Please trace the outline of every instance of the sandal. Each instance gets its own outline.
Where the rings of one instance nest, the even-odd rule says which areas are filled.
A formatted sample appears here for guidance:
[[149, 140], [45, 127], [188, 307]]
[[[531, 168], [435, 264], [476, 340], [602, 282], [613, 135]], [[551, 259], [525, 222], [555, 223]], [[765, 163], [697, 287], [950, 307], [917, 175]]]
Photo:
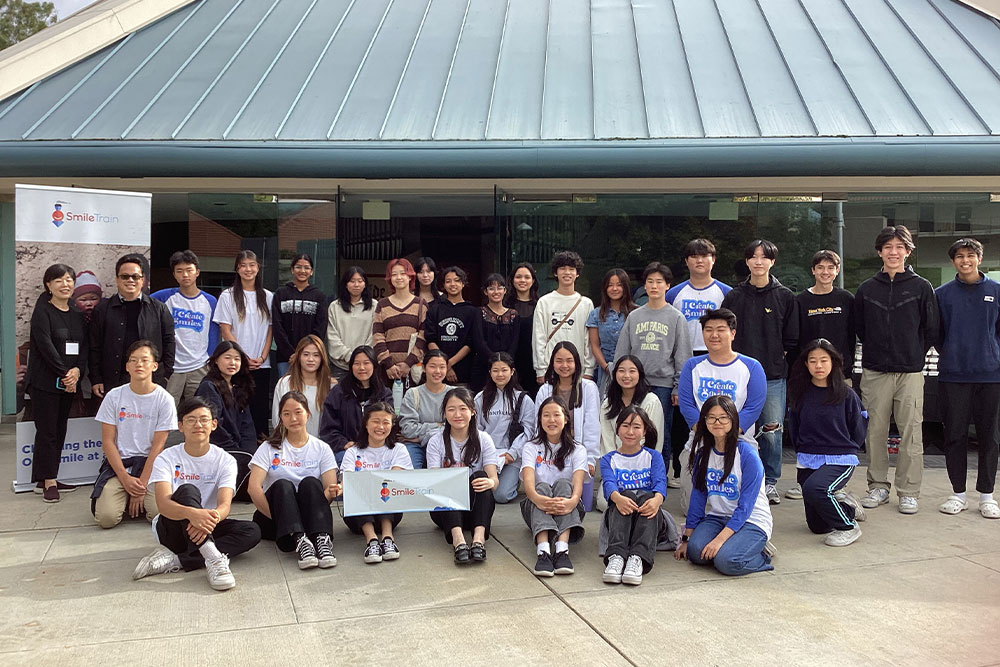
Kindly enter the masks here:
[[456, 564], [466, 564], [470, 562], [470, 551], [468, 546], [464, 543], [462, 543], [454, 548], [454, 559]]
[[950, 496], [946, 501], [939, 506], [939, 511], [949, 515], [956, 515], [968, 508], [968, 502], [961, 499], [956, 496]]
[[1000, 519], [1000, 504], [994, 500], [990, 500], [988, 501], [983, 501], [979, 503], [979, 511], [984, 518], [995, 519]]
[[472, 559], [477, 562], [481, 562], [485, 561], [487, 557], [485, 545], [480, 542], [474, 542], [470, 550]]

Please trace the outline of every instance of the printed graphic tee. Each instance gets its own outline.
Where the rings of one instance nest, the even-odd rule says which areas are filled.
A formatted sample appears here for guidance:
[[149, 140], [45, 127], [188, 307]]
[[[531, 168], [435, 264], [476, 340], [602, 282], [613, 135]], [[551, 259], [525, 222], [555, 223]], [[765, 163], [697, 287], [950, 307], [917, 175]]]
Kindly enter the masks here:
[[199, 369], [206, 364], [218, 341], [218, 325], [212, 321], [216, 309], [217, 299], [203, 291], [193, 298], [188, 298], [181, 293], [179, 287], [154, 292], [151, 297], [164, 303], [171, 313], [174, 323], [175, 347], [174, 373], [184, 373]]
[[339, 469], [344, 473], [367, 470], [386, 470], [394, 468], [400, 468], [412, 471], [413, 467], [406, 445], [397, 444], [393, 447], [368, 447], [361, 449], [353, 446], [345, 450], [344, 458]]
[[[445, 450], [443, 433], [435, 433], [428, 442], [426, 452], [427, 468], [464, 467], [462, 461], [467, 440], [459, 442], [452, 438], [451, 445], [454, 462], [447, 466], [445, 459]], [[485, 465], [491, 464], [499, 467], [498, 456], [495, 446], [491, 437], [488, 433], [479, 430], [478, 434], [481, 447], [481, 453], [479, 459], [471, 466], [470, 473], [483, 470]]]
[[562, 471], [556, 466], [554, 458], [558, 447], [552, 448], [550, 445], [550, 451], [546, 452], [546, 445], [531, 441], [525, 444], [522, 453], [521, 471], [527, 468], [533, 468], [536, 482], [544, 482], [551, 485], [560, 479], [572, 480], [573, 473], [578, 470], [588, 473], [588, 456], [587, 451], [581, 444], [576, 444], [571, 454], [566, 457]]
[[307, 477], [314, 477], [320, 479], [323, 474], [331, 470], [338, 470], [338, 464], [328, 444], [311, 435], [303, 446], [297, 447], [290, 444], [287, 439], [283, 440], [279, 448], [274, 447], [266, 441], [260, 445], [249, 464], [267, 472], [262, 487], [265, 494], [275, 482], [284, 479], [291, 481], [297, 490], [300, 482]]
[[732, 288], [725, 284], [715, 280], [705, 288], [700, 289], [693, 287], [689, 281], [685, 281], [671, 288], [665, 295], [665, 300], [681, 312], [688, 326], [691, 347], [695, 351], [706, 351], [704, 340], [699, 319], [706, 311], [719, 309], [725, 296]]
[[121, 458], [148, 456], [155, 432], [176, 430], [178, 428], [176, 407], [173, 398], [162, 386], [154, 385], [154, 390], [145, 396], [137, 394], [126, 384], [112, 389], [105, 395], [95, 419], [99, 422], [117, 427], [116, 444]]
[[208, 452], [198, 457], [192, 456], [185, 451], [184, 444], [167, 447], [155, 460], [149, 483], [167, 482], [171, 484], [171, 495], [183, 484], [193, 484], [201, 494], [202, 509], [216, 509], [219, 489], [228, 488], [235, 492], [237, 472], [236, 460], [229, 454], [215, 445], [210, 445]]
[[661, 454], [647, 447], [642, 447], [637, 453], [629, 455], [617, 450], [609, 452], [601, 457], [600, 464], [604, 497], [608, 499], [616, 491], [659, 492], [665, 500], [667, 494], [665, 465]]

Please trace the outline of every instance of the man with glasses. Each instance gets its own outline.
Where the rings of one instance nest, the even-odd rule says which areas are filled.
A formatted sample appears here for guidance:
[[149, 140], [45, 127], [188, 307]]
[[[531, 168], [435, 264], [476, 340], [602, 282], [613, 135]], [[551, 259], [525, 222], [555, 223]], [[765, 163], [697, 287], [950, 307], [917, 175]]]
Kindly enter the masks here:
[[174, 321], [166, 305], [151, 298], [143, 292], [145, 259], [136, 253], [121, 256], [116, 263], [116, 283], [118, 292], [100, 303], [94, 310], [88, 334], [89, 350], [89, 374], [95, 396], [103, 397], [106, 392], [129, 381], [126, 370], [127, 356], [126, 352], [137, 340], [149, 340], [160, 352], [160, 359], [152, 380], [163, 386], [173, 371], [175, 352]]
[[91, 509], [97, 523], [103, 528], [111, 528], [119, 524], [127, 512], [129, 517], [136, 518], [144, 514], [150, 521], [157, 513], [155, 496], [149, 482], [154, 460], [163, 449], [168, 433], [177, 428], [177, 415], [174, 401], [167, 391], [153, 382], [153, 374], [157, 370], [159, 353], [149, 340], [140, 340], [129, 346], [126, 357], [126, 367], [130, 383], [108, 390], [95, 419], [101, 423], [102, 449], [105, 456], [92, 495]]

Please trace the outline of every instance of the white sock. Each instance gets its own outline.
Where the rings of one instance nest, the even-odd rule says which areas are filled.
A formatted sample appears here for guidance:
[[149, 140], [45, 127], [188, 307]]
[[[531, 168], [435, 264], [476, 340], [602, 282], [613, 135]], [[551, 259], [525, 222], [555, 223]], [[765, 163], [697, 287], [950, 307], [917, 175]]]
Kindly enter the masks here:
[[979, 499], [980, 503], [982, 503], [995, 500], [992, 493], [980, 493]]
[[214, 542], [215, 541], [207, 540], [199, 547], [199, 551], [206, 561], [219, 559], [222, 555], [216, 546]]
[[555, 541], [555, 549], [556, 553], [569, 552], [569, 543], [565, 541]]
[[958, 492], [952, 494], [956, 497], [958, 498], [963, 502], [967, 501], [966, 500], [966, 492], [956, 493]]
[[539, 555], [543, 553], [549, 554], [551, 553], [550, 546], [549, 542], [537, 543], [537, 554]]

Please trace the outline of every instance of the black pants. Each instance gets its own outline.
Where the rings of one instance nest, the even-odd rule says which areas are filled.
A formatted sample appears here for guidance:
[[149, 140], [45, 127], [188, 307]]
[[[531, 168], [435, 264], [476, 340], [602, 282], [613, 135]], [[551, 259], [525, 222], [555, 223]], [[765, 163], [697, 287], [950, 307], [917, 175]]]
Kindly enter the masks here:
[[670, 434], [665, 434], [665, 438], [669, 437], [672, 458], [673, 476], [680, 477], [682, 473], [682, 469], [684, 464], [681, 460], [681, 455], [690, 436], [690, 430], [681, 412], [679, 407], [675, 406]]
[[[643, 517], [637, 511], [627, 516], [621, 514], [613, 502], [609, 501], [603, 517], [608, 536], [608, 546], [605, 553], [605, 564], [608, 557], [616, 554], [624, 558], [634, 554], [642, 558], [644, 572], [650, 571], [654, 561], [660, 518], [659, 512], [652, 518]], [[640, 507], [648, 500], [653, 497], [654, 493], [646, 491], [639, 493], [629, 490], [618, 493], [631, 499]]]
[[387, 514], [352, 516], [342, 516], [344, 523], [353, 534], [359, 535], [363, 535], [363, 525], [367, 523], [373, 524], [374, 529], [377, 534], [380, 530], [382, 519], [390, 519], [394, 530], [401, 521], [403, 517], [402, 513]]
[[[170, 519], [160, 514], [156, 521], [156, 531], [159, 542], [179, 556], [182, 567], [186, 572], [204, 567], [204, 559], [199, 551], [199, 546], [192, 542], [187, 532], [188, 521]], [[220, 521], [207, 539], [214, 541], [219, 551], [232, 558], [251, 549], [259, 543], [261, 536], [260, 528], [251, 521], [236, 520], [227, 518]], [[170, 496], [174, 502], [189, 507], [202, 508], [202, 501], [200, 492], [193, 484], [183, 484]]]
[[834, 493], [844, 487], [853, 474], [854, 466], [844, 466], [824, 465], [816, 470], [797, 468], [797, 481], [802, 486], [803, 502], [808, 527], [813, 533], [824, 534], [836, 530], [846, 531], [855, 527], [855, 511], [854, 507], [836, 500]]
[[270, 405], [273, 389], [270, 382], [272, 369], [266, 368], [249, 371], [254, 382], [254, 391], [248, 406], [254, 423], [254, 427], [257, 434], [269, 434], [268, 422], [271, 415]]
[[938, 382], [944, 426], [945, 449], [947, 469], [954, 493], [966, 492], [968, 431], [970, 420], [974, 423], [978, 442], [978, 468], [976, 490], [981, 493], [990, 493], [994, 491], [998, 462], [1000, 436], [998, 418], [1000, 411], [1000, 383], [962, 383]]
[[461, 526], [463, 530], [473, 531], [477, 526], [485, 526], [485, 540], [489, 540], [491, 523], [495, 508], [495, 501], [492, 489], [485, 491], [477, 492], [472, 488], [471, 481], [475, 479], [488, 477], [484, 471], [477, 471], [470, 476], [470, 511], [464, 511], [455, 510], [430, 512], [430, 517], [434, 523], [444, 530], [446, 540], [449, 544], [453, 544], [452, 529]]
[[65, 443], [69, 412], [75, 395], [67, 392], [50, 392], [31, 387], [29, 391], [30, 395], [36, 431], [32, 467], [32, 482], [38, 482], [47, 479], [57, 479], [62, 450]]
[[234, 500], [242, 502], [252, 502], [248, 492], [248, 484], [250, 471], [249, 466], [252, 459], [252, 453], [248, 453], [238, 449], [226, 450], [235, 460], [237, 465], [236, 488], [234, 495]]
[[307, 477], [300, 481], [297, 491], [292, 482], [286, 479], [279, 480], [269, 487], [265, 495], [270, 508], [271, 518], [267, 517], [257, 510], [252, 519], [260, 528], [262, 538], [275, 541], [279, 549], [284, 552], [292, 552], [295, 548], [294, 535], [303, 533], [313, 538], [318, 534], [332, 534], [332, 513], [329, 502], [326, 498], [322, 481], [315, 477]]

